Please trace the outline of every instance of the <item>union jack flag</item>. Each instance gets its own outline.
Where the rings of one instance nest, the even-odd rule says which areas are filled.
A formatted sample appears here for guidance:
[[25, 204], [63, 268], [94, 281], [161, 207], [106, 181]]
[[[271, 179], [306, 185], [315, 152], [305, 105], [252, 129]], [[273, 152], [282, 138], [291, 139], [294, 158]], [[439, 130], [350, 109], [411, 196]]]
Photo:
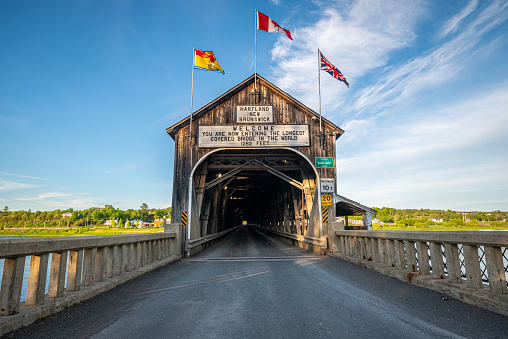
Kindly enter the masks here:
[[320, 57], [321, 67], [320, 69], [325, 71], [338, 80], [344, 82], [349, 89], [349, 85], [344, 76], [338, 69], [325, 58], [321, 52], [318, 53], [320, 53]]

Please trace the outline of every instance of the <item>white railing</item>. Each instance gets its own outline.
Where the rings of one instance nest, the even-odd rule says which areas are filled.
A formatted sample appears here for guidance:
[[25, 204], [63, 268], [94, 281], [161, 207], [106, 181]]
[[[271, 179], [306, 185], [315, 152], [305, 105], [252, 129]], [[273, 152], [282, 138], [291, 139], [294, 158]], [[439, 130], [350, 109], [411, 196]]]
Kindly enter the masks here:
[[[90, 287], [99, 282], [117, 279], [125, 273], [139, 270], [146, 266], [166, 258], [179, 255], [177, 233], [173, 232], [133, 235], [78, 237], [35, 238], [31, 239], [0, 239], [0, 259], [4, 259], [0, 294], [0, 315], [6, 316], [18, 313], [21, 305], [29, 307], [44, 304], [45, 299], [56, 300], [71, 292], [79, 291], [82, 287]], [[30, 261], [25, 302], [21, 303], [21, 295], [26, 257], [30, 257]], [[49, 278], [47, 283], [48, 272]]]
[[464, 231], [458, 232], [434, 232], [378, 231], [347, 231], [342, 230], [333, 232], [333, 250], [344, 256], [387, 265], [402, 270], [435, 277], [457, 283], [463, 283], [468, 287], [475, 289], [483, 289], [486, 284], [492, 294], [507, 294], [508, 248], [508, 232], [499, 231], [485, 232]]

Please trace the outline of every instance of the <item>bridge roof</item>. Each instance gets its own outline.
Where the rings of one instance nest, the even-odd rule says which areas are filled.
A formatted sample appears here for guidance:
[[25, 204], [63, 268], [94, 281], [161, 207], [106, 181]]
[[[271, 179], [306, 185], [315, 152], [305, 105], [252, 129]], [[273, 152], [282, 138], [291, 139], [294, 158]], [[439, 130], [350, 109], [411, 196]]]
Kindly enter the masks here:
[[[217, 106], [228, 100], [233, 96], [243, 90], [254, 82], [255, 78], [255, 73], [245, 80], [229, 90], [220, 96], [199, 109], [193, 113], [193, 120], [198, 118], [206, 114]], [[257, 74], [258, 81], [275, 92], [291, 101], [303, 111], [318, 118], [319, 118], [319, 114], [294, 98], [264, 78]], [[166, 131], [174, 140], [177, 131], [186, 126], [190, 123], [190, 115], [166, 129]], [[325, 118], [321, 117], [323, 124], [327, 125], [331, 128], [337, 131], [336, 139], [340, 137], [345, 131], [341, 128]]]
[[335, 194], [336, 216], [341, 216], [364, 215], [367, 211], [368, 212], [375, 215], [377, 211], [345, 197], [337, 194]]

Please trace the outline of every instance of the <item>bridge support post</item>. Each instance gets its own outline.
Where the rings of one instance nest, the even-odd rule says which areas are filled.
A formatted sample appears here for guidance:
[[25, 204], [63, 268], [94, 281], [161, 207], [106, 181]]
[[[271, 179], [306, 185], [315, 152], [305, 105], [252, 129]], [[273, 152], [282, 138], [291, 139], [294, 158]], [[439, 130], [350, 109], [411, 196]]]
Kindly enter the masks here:
[[427, 243], [425, 242], [416, 242], [418, 257], [418, 259], [419, 273], [423, 275], [430, 275], [429, 254], [428, 256]]
[[129, 271], [130, 259], [130, 250], [129, 252], [130, 246], [131, 245], [125, 244], [123, 245], [122, 246], [122, 266], [121, 271], [123, 272], [127, 272]]
[[467, 281], [469, 286], [473, 288], [482, 288], [481, 270], [479, 262], [478, 250], [478, 246], [474, 245], [463, 245], [464, 259], [466, 270]]
[[328, 225], [328, 229], [329, 249], [332, 254], [335, 252], [336, 253], [343, 253], [343, 247], [341, 243], [341, 237], [339, 237], [335, 235], [335, 231], [342, 230], [344, 230], [344, 224], [340, 222], [330, 222]]
[[366, 244], [365, 239], [364, 237], [360, 237], [358, 240], [359, 248], [358, 254], [361, 259], [366, 260], [367, 258]]
[[376, 238], [372, 238], [371, 241], [372, 256], [372, 260], [375, 262], [380, 262], [379, 249], [378, 243], [378, 239]]
[[45, 254], [38, 256], [32, 255], [31, 259], [28, 282], [27, 289], [27, 293], [25, 305], [28, 306], [33, 306], [42, 304], [44, 301], [44, 297], [45, 291], [47, 267], [48, 267], [49, 254]]
[[174, 232], [176, 233], [176, 237], [170, 240], [169, 247], [169, 255], [172, 256], [177, 256], [181, 255], [182, 251], [181, 250], [181, 242], [180, 240], [181, 236], [180, 229], [180, 225], [177, 223], [171, 223], [165, 225], [164, 232]]
[[387, 264], [392, 267], [395, 267], [395, 247], [394, 240], [390, 239], [386, 239], [386, 246], [387, 260]]
[[416, 272], [417, 270], [416, 252], [415, 243], [414, 241], [405, 241], [406, 251], [407, 265], [407, 269], [412, 272]]
[[19, 310], [19, 302], [21, 294], [25, 261], [25, 257], [10, 258], [6, 258], [4, 264], [4, 269], [2, 278], [1, 291], [0, 298], [1, 296], [1, 306], [0, 315], [11, 315], [17, 313]]
[[114, 268], [113, 275], [115, 276], [119, 276], [122, 272], [122, 259], [123, 261], [122, 254], [121, 245], [116, 245], [118, 246], [114, 246]]
[[367, 261], [371, 261], [373, 260], [372, 257], [373, 257], [372, 252], [372, 245], [371, 238], [367, 238], [369, 237], [365, 238], [365, 243], [366, 255], [366, 259]]
[[81, 283], [82, 264], [83, 258], [83, 250], [76, 251], [69, 251], [69, 264], [67, 278], [67, 285], [66, 290], [70, 292], [77, 291], [80, 289]]
[[153, 262], [153, 242], [151, 241], [149, 241], [145, 243], [146, 245], [146, 250], [147, 248], [146, 255], [147, 253], [146, 260], [146, 264], [149, 264]]
[[140, 243], [137, 243], [133, 244], [133, 270], [136, 270], [141, 267], [141, 248], [142, 244]]
[[406, 261], [404, 247], [404, 241], [400, 240], [394, 240], [396, 263], [397, 268], [402, 269], [406, 269]]
[[385, 239], [378, 238], [378, 244], [379, 262], [382, 263], [387, 264], [386, 248], [385, 243]]
[[94, 281], [99, 282], [101, 282], [105, 280], [106, 276], [106, 271], [105, 266], [107, 262], [107, 248], [105, 247], [99, 247], [96, 252], [95, 259], [95, 276]]
[[448, 278], [452, 281], [457, 283], [461, 283], [462, 281], [459, 256], [458, 251], [458, 245], [454, 244], [449, 244], [445, 244], [445, 249], [446, 263], [448, 274]]
[[443, 261], [442, 244], [440, 243], [431, 243], [429, 244], [431, 252], [432, 269], [432, 273], [434, 277], [440, 279], [444, 279], [444, 265]]
[[495, 247], [485, 246], [486, 262], [489, 280], [489, 285], [491, 293], [502, 294], [507, 294], [508, 292], [507, 290], [506, 277], [504, 270], [503, 258], [502, 253], [500, 247]]
[[49, 284], [48, 295], [51, 298], [55, 298], [63, 296], [64, 292], [65, 278], [66, 267], [67, 261], [67, 252], [63, 252], [59, 253], [52, 253], [52, 260], [50, 278]]
[[106, 278], [112, 278], [114, 275], [114, 268], [116, 252], [116, 247], [114, 246], [110, 246], [104, 249], [107, 251], [106, 260], [107, 258], [106, 267]]
[[84, 251], [83, 268], [83, 275], [82, 282], [83, 286], [91, 286], [94, 284], [95, 278], [95, 267], [96, 249], [85, 249]]
[[142, 244], [142, 262], [141, 260], [142, 266], [144, 266], [149, 263], [149, 256], [148, 258], [149, 251], [148, 246], [149, 242], [147, 241], [140, 244], [141, 246]]
[[136, 248], [134, 243], [131, 243], [129, 246], [129, 254], [130, 252], [129, 261], [129, 271], [132, 271], [136, 269], [135, 264], [136, 266], [136, 254], [135, 250]]

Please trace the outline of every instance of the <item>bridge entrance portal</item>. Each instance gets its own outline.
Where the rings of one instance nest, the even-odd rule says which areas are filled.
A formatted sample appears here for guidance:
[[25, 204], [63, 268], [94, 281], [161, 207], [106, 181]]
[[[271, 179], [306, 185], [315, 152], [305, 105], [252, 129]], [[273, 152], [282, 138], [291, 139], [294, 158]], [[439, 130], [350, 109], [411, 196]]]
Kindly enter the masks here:
[[[198, 164], [194, 170], [192, 188], [195, 192], [195, 211], [192, 215], [193, 219], [199, 216], [199, 224], [191, 219], [191, 226], [188, 230], [190, 238], [203, 237], [209, 234], [215, 234], [242, 223], [302, 236], [308, 235], [319, 236], [319, 228], [313, 229], [314, 224], [319, 223], [319, 218], [312, 223], [309, 216], [319, 214], [312, 211], [316, 194], [317, 172], [312, 163], [301, 154], [290, 149], [227, 149], [214, 151], [206, 155]], [[193, 229], [194, 225], [200, 229]]]
[[[245, 222], [249, 224], [295, 241], [313, 249], [327, 248], [326, 237], [329, 223], [335, 221], [336, 207], [336, 141], [344, 131], [292, 97], [259, 75], [253, 75], [241, 83], [179, 122], [165, 130], [175, 141], [175, 151], [171, 223], [180, 225], [183, 236], [182, 244], [185, 254], [189, 255], [202, 249], [220, 235]], [[340, 204], [350, 206], [351, 202], [341, 199]]]

